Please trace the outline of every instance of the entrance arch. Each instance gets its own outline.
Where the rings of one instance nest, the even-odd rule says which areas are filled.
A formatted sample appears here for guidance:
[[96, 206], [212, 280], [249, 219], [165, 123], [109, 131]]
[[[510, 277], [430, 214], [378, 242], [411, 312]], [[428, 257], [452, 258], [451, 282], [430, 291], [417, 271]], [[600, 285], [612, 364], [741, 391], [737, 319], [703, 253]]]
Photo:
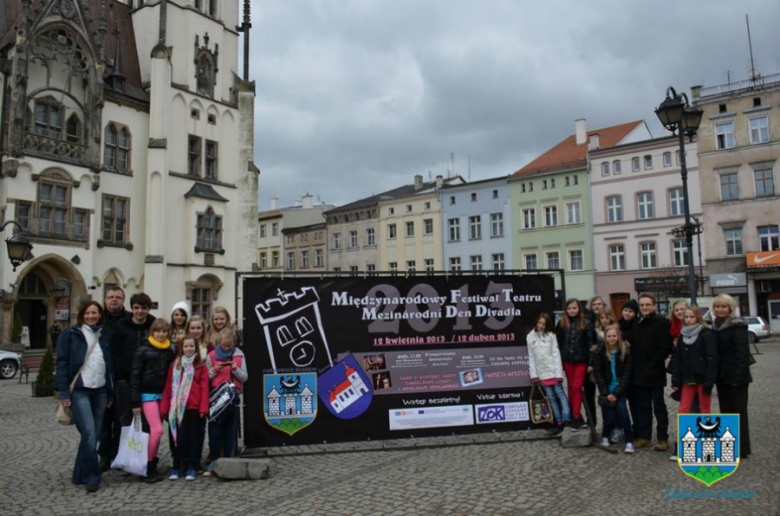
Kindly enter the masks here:
[[[29, 330], [29, 347], [36, 349], [45, 348], [50, 340], [49, 329], [56, 320], [62, 330], [75, 322], [80, 300], [89, 293], [87, 285], [76, 267], [70, 262], [55, 254], [45, 254], [26, 263], [17, 280], [18, 284], [11, 321], [21, 320], [21, 324]], [[64, 289], [65, 300], [61, 301], [58, 311], [57, 302], [50, 293], [55, 286]], [[68, 293], [66, 283], [60, 278], [71, 282], [70, 306], [67, 302]], [[9, 340], [13, 333], [13, 325], [7, 331]]]

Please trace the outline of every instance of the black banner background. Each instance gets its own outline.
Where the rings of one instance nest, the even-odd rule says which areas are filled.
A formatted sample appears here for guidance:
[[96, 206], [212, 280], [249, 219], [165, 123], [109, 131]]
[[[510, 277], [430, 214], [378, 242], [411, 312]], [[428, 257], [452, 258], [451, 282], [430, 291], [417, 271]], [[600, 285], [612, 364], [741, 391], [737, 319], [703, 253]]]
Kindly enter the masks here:
[[[506, 373], [479, 372], [465, 380], [461, 372], [460, 383], [475, 381], [469, 388], [388, 394], [376, 391], [367, 410], [354, 419], [339, 419], [317, 398], [317, 416], [311, 424], [290, 436], [270, 425], [264, 418], [264, 375], [273, 373], [292, 374], [307, 372], [324, 373], [335, 363], [347, 353], [364, 353], [406, 356], [406, 352], [453, 352], [462, 361], [501, 348], [514, 358], [525, 353], [525, 338], [538, 312], [552, 313], [554, 305], [554, 283], [551, 275], [420, 276], [411, 277], [393, 276], [352, 277], [243, 277], [243, 303], [244, 323], [243, 344], [249, 375], [244, 391], [244, 435], [246, 447], [257, 447], [445, 435], [475, 432], [518, 430], [531, 425], [526, 421], [390, 430], [390, 410], [527, 401], [530, 388], [526, 362], [509, 368], [511, 378], [505, 378]], [[321, 337], [317, 328], [307, 339], [311, 344], [296, 346], [294, 342], [284, 347], [275, 339], [278, 323], [268, 322], [273, 316], [294, 309], [300, 310], [290, 322], [307, 313], [310, 320], [318, 319], [325, 335]], [[364, 299], [403, 297], [413, 299], [417, 296], [446, 298], [443, 303], [362, 306]], [[411, 314], [425, 311], [438, 317], [392, 320], [369, 320], [382, 314]], [[406, 387], [400, 382], [405, 370], [391, 371], [393, 385], [408, 389], [422, 377], [404, 376], [411, 379]], [[311, 301], [315, 301], [320, 313], [313, 315]]]

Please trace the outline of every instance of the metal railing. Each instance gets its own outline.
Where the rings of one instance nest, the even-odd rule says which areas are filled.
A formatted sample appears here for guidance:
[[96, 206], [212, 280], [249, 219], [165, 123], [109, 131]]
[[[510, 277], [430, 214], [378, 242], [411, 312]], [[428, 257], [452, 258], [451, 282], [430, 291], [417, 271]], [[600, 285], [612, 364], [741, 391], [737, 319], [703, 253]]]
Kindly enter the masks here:
[[715, 86], [700, 89], [700, 97], [705, 97], [718, 95], [726, 93], [770, 85], [776, 83], [780, 83], [780, 73], [776, 73], [751, 80], [747, 80]]

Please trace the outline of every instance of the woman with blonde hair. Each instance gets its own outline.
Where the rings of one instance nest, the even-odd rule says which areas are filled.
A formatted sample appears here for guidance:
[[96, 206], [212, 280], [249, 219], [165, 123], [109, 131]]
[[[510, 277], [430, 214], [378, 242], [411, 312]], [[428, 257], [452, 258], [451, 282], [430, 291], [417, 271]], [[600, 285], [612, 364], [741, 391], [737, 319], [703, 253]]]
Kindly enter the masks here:
[[740, 417], [740, 455], [743, 459], [748, 457], [751, 452], [748, 412], [748, 388], [753, 379], [749, 370], [751, 357], [749, 349], [748, 326], [745, 320], [735, 314], [736, 302], [729, 294], [720, 294], [713, 300], [710, 310], [712, 315], [713, 327], [717, 335], [718, 373], [716, 382], [721, 413], [737, 413]]

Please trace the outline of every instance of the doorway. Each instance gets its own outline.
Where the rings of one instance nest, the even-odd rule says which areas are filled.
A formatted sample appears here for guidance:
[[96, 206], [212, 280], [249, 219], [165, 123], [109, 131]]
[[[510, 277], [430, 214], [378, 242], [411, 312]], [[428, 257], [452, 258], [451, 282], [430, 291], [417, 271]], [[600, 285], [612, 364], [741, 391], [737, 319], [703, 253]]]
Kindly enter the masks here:
[[624, 304], [630, 300], [630, 293], [616, 293], [614, 294], [610, 294], [610, 301], [611, 307], [615, 315], [619, 319], [622, 315], [622, 309]]
[[768, 300], [769, 316], [769, 320], [770, 330], [773, 335], [780, 334], [780, 300]]
[[34, 299], [24, 299], [17, 302], [16, 308], [21, 316], [22, 326], [28, 328], [29, 332], [29, 344], [31, 349], [45, 349], [47, 341], [47, 308], [42, 300]]

